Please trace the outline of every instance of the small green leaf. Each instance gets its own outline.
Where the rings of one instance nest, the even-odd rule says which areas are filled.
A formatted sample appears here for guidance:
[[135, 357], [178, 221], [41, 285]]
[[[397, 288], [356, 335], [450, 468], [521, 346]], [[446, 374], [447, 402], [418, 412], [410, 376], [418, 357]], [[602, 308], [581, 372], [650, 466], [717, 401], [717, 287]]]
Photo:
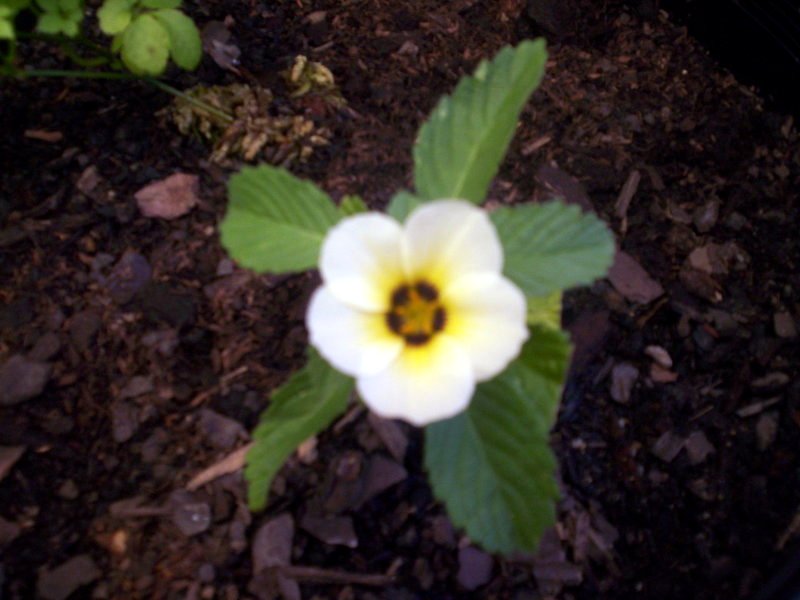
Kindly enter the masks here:
[[59, 6], [57, 0], [37, 0], [37, 4], [41, 7], [40, 8], [46, 12], [53, 13], [59, 13]]
[[593, 214], [582, 213], [579, 207], [558, 201], [501, 208], [491, 214], [492, 221], [496, 227], [503, 246], [505, 260], [504, 273], [529, 296], [542, 296], [582, 284], [587, 284], [604, 275], [611, 264], [614, 252], [613, 236], [607, 226]]
[[8, 8], [11, 14], [14, 14], [27, 7], [31, 4], [31, 0], [4, 0], [3, 7]]
[[171, 9], [178, 8], [181, 4], [181, 0], [141, 0], [140, 5], [145, 8], [156, 9]]
[[368, 211], [368, 208], [365, 202], [358, 195], [345, 195], [340, 202], [339, 211], [343, 217], [349, 216]]
[[555, 477], [556, 460], [549, 446], [549, 431], [554, 421], [570, 350], [565, 334], [559, 330], [535, 328], [520, 357], [503, 373], [493, 380], [479, 385], [468, 410], [455, 417], [426, 427], [425, 463], [435, 495], [444, 502], [452, 522], [465, 529], [470, 538], [492, 552], [535, 551], [542, 532], [555, 521], [555, 503], [558, 493]]
[[50, 12], [46, 12], [40, 16], [37, 25], [37, 31], [42, 33], [55, 35], [61, 33], [68, 22], [59, 15], [61, 14]]
[[131, 20], [133, 15], [132, 10], [136, 0], [106, 0], [97, 12], [101, 31], [108, 35], [115, 35], [125, 30]]
[[113, 36], [110, 48], [112, 53], [117, 53], [121, 50], [123, 41], [123, 32], [120, 33]]
[[169, 54], [170, 40], [167, 30], [150, 14], [142, 14], [135, 18], [123, 32], [121, 55], [124, 63], [134, 74], [152, 76], [161, 74], [165, 70]]
[[4, 17], [0, 16], [0, 39], [6, 39], [11, 40], [15, 39], [15, 30], [11, 22], [4, 19]]
[[398, 221], [402, 223], [412, 211], [424, 202], [406, 190], [401, 190], [395, 194], [393, 198], [391, 199], [387, 208], [387, 213]]
[[58, 0], [59, 6], [63, 13], [69, 13], [82, 12], [83, 8], [82, 4], [82, 0]]
[[152, 15], [162, 24], [169, 34], [170, 42], [170, 56], [177, 66], [185, 70], [194, 70], [198, 65], [202, 56], [202, 42], [197, 28], [192, 20], [182, 12], [171, 8], [154, 11]]
[[560, 329], [561, 325], [562, 292], [557, 291], [545, 296], [531, 296], [527, 297], [527, 323], [531, 326], [536, 326], [538, 325], [554, 329]]
[[340, 219], [340, 215], [330, 198], [312, 183], [298, 179], [286, 170], [266, 165], [246, 167], [230, 178], [228, 186], [229, 204], [227, 213], [220, 226], [221, 241], [231, 257], [243, 266], [259, 272], [281, 273], [302, 271], [316, 266], [322, 242], [329, 228]]
[[353, 386], [352, 380], [336, 371], [313, 352], [306, 366], [272, 394], [268, 409], [262, 415], [259, 424], [253, 434], [254, 445], [249, 451], [246, 459], [245, 478], [248, 483], [248, 502], [251, 510], [258, 511], [265, 507], [272, 480], [285, 461], [302, 442], [326, 428], [330, 423], [346, 409]]
[[484, 199], [489, 185], [497, 171], [516, 128], [518, 118], [529, 97], [541, 81], [547, 56], [544, 39], [521, 42], [519, 47], [502, 49], [491, 62], [482, 61], [472, 77], [462, 78], [451, 97], [442, 98], [426, 123], [420, 129], [414, 149], [414, 178], [417, 194], [424, 199], [461, 198], [480, 204]]

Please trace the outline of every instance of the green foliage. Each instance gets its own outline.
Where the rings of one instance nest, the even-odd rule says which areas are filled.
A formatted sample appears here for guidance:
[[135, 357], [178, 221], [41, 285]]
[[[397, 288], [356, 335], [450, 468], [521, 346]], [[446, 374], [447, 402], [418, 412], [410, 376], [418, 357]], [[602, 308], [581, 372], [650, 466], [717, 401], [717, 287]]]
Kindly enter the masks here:
[[578, 206], [564, 204], [558, 200], [545, 203], [501, 208], [492, 213], [491, 217], [496, 227], [503, 246], [505, 260], [504, 273], [529, 296], [543, 296], [581, 284], [587, 284], [604, 275], [613, 260], [614, 243], [612, 234], [602, 221], [592, 214], [582, 213]]
[[13, 21], [15, 13], [9, 6], [0, 5], [0, 39], [13, 40], [16, 36]]
[[559, 290], [545, 296], [527, 296], [527, 323], [531, 326], [541, 326], [559, 330], [561, 326], [561, 314], [563, 293]]
[[363, 199], [356, 195], [347, 195], [342, 198], [339, 208], [339, 211], [343, 217], [350, 216], [367, 211], [368, 208]]
[[317, 355], [312, 353], [304, 369], [297, 372], [271, 396], [269, 408], [263, 413], [260, 423], [253, 433], [254, 444], [247, 454], [245, 476], [248, 483], [248, 502], [251, 510], [257, 511], [265, 507], [272, 480], [284, 462], [303, 441], [323, 430], [346, 409], [353, 386], [352, 380], [336, 371]]
[[123, 61], [128, 69], [135, 74], [146, 76], [156, 76], [165, 70], [169, 54], [170, 40], [168, 32], [155, 17], [149, 14], [142, 14], [133, 19], [128, 27], [122, 32], [121, 55]]
[[37, 0], [37, 4], [43, 11], [39, 18], [36, 28], [38, 32], [54, 35], [62, 34], [68, 37], [74, 37], [80, 32], [80, 24], [84, 18], [84, 9], [82, 0]]
[[429, 119], [420, 130], [414, 150], [414, 178], [417, 194], [424, 200], [459, 198], [479, 203], [484, 200], [489, 184], [497, 171], [516, 128], [518, 117], [532, 92], [537, 88], [542, 78], [547, 56], [544, 39], [525, 41], [515, 48], [505, 48], [490, 62], [482, 61], [472, 77], [462, 78], [451, 97], [443, 97]]
[[186, 70], [194, 70], [198, 65], [202, 56], [202, 42], [198, 31], [193, 21], [180, 11], [170, 8], [166, 8], [154, 11], [153, 15], [167, 31], [169, 38], [169, 54], [174, 63], [179, 67]]
[[444, 502], [453, 523], [465, 529], [470, 538], [491, 552], [534, 551], [543, 531], [554, 522], [557, 487], [555, 481], [556, 462], [549, 445], [549, 431], [555, 419], [562, 384], [569, 361], [570, 347], [563, 331], [535, 327], [529, 341], [516, 361], [500, 376], [479, 386], [467, 411], [450, 419], [427, 426], [425, 442], [425, 463], [435, 495]]
[[97, 13], [100, 28], [105, 34], [114, 36], [123, 32], [129, 25], [133, 17], [133, 9], [135, 5], [135, 0], [106, 0]]
[[220, 225], [221, 240], [228, 253], [241, 265], [259, 272], [285, 273], [306, 270], [316, 266], [321, 244], [328, 229], [340, 219], [341, 215], [329, 197], [312, 183], [298, 179], [286, 170], [265, 165], [257, 167], [246, 167], [230, 178], [228, 189], [229, 203], [227, 214]]
[[412, 211], [424, 202], [406, 190], [401, 190], [394, 195], [387, 208], [387, 213], [400, 222], [404, 222], [407, 217]]

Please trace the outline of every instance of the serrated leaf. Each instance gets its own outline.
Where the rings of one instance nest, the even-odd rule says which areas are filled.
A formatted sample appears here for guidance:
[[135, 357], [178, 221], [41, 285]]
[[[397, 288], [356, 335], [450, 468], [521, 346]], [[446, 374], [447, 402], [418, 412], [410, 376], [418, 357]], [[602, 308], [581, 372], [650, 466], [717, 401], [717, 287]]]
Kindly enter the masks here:
[[285, 461], [303, 441], [323, 430], [346, 409], [353, 386], [352, 380], [336, 371], [316, 354], [312, 353], [306, 366], [294, 375], [272, 395], [268, 409], [262, 415], [259, 424], [253, 434], [253, 445], [246, 457], [245, 479], [248, 483], [248, 502], [251, 510], [258, 511], [265, 507], [272, 480]]
[[401, 190], [394, 195], [387, 208], [387, 213], [398, 221], [402, 223], [412, 211], [424, 202], [406, 190]]
[[266, 165], [246, 167], [229, 179], [228, 190], [229, 204], [227, 213], [220, 225], [221, 242], [231, 257], [241, 265], [259, 272], [281, 273], [302, 271], [316, 266], [322, 242], [329, 228], [340, 219], [340, 215], [332, 201], [325, 193], [310, 182], [298, 179], [286, 170]]
[[363, 199], [356, 195], [345, 195], [340, 202], [339, 211], [343, 217], [349, 216], [368, 211], [368, 208]]
[[582, 213], [578, 206], [564, 204], [558, 200], [545, 203], [501, 208], [491, 213], [491, 218], [498, 232], [504, 251], [504, 273], [521, 288], [526, 295], [542, 296], [578, 285], [590, 283], [605, 274], [613, 261], [614, 247], [613, 237], [607, 226], [593, 214]]
[[137, 75], [153, 76], [161, 74], [165, 70], [169, 54], [170, 38], [165, 28], [152, 16], [148, 14], [142, 14], [133, 19], [123, 33], [121, 56], [127, 68]]
[[170, 56], [176, 65], [185, 70], [194, 70], [198, 65], [202, 56], [202, 43], [199, 32], [192, 19], [180, 11], [170, 8], [154, 11], [152, 15], [162, 24], [169, 34], [170, 42]]
[[115, 35], [122, 32], [129, 24], [133, 15], [132, 10], [136, 0], [106, 0], [97, 12], [100, 29], [107, 35]]
[[139, 5], [145, 8], [156, 9], [171, 9], [178, 8], [181, 4], [181, 0], [141, 0]]
[[451, 96], [442, 98], [427, 122], [421, 128], [414, 149], [414, 178], [417, 194], [423, 199], [461, 198], [478, 204], [484, 200], [489, 184], [496, 173], [514, 133], [519, 115], [532, 92], [538, 87], [543, 75], [547, 54], [544, 39], [521, 42], [518, 47], [502, 49], [491, 62], [482, 61], [473, 76], [462, 79]]
[[559, 330], [561, 326], [562, 292], [557, 291], [545, 296], [529, 296], [526, 298], [527, 304], [527, 323], [531, 326], [541, 326]]
[[536, 327], [520, 356], [506, 371], [493, 380], [479, 385], [468, 410], [455, 417], [426, 427], [425, 463], [435, 495], [444, 502], [452, 522], [465, 529], [469, 537], [490, 552], [535, 551], [542, 532], [555, 521], [555, 503], [558, 493], [555, 477], [556, 460], [549, 446], [549, 431], [554, 421], [570, 350], [564, 332]]

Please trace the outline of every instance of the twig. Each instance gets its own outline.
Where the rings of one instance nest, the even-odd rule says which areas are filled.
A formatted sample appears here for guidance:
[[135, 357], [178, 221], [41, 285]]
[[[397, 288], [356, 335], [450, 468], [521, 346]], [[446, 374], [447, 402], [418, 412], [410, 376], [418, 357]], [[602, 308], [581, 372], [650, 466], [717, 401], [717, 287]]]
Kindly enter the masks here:
[[299, 581], [313, 581], [318, 583], [349, 584], [378, 587], [382, 587], [393, 583], [394, 578], [390, 576], [381, 574], [363, 574], [329, 570], [315, 567], [287, 565], [288, 566], [275, 567], [277, 571], [286, 576]]

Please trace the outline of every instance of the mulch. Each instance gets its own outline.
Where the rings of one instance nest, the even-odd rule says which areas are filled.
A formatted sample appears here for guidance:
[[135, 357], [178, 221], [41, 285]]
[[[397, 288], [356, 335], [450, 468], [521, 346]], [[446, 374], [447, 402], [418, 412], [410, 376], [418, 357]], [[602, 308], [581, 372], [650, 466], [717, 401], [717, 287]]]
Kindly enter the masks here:
[[[231, 32], [225, 43], [240, 50], [238, 64], [225, 69], [207, 55], [197, 73], [172, 75], [176, 87], [246, 83], [273, 90], [272, 115], [300, 114], [331, 134], [329, 143], [288, 167], [339, 198], [359, 193], [372, 208], [382, 208], [397, 189], [410, 187], [413, 136], [437, 100], [478, 63], [508, 43], [544, 34], [551, 50], [545, 81], [525, 110], [505, 163], [489, 191], [489, 206], [561, 198], [596, 212], [615, 232], [620, 250], [609, 278], [565, 295], [564, 320], [577, 348], [552, 441], [559, 460], [562, 495], [557, 522], [535, 556], [490, 557], [452, 527], [425, 480], [420, 431], [368, 415], [357, 407], [292, 457], [276, 479], [267, 511], [250, 514], [237, 459], [271, 392], [304, 362], [304, 308], [318, 276], [259, 276], [235, 267], [218, 244], [217, 225], [226, 208], [225, 182], [241, 161], [213, 162], [202, 138], [180, 135], [163, 111], [170, 97], [139, 82], [33, 81], [6, 83], [0, 89], [0, 510], [0, 596], [4, 598], [437, 598], [746, 598], [757, 592], [797, 549], [800, 529], [800, 343], [800, 249], [797, 238], [800, 149], [794, 120], [765, 106], [755, 91], [742, 86], [664, 13], [640, 13], [617, 2], [578, 2], [574, 11], [530, 9], [520, 0], [454, 2], [366, 0], [267, 3], [195, 0], [187, 9], [201, 26], [216, 20]], [[292, 98], [281, 74], [300, 53], [331, 68], [347, 107], [332, 107], [317, 96]], [[197, 196], [176, 219], [143, 215], [137, 191], [177, 172], [196, 176]], [[34, 47], [24, 58], [46, 68], [64, 64], [49, 48]]]

